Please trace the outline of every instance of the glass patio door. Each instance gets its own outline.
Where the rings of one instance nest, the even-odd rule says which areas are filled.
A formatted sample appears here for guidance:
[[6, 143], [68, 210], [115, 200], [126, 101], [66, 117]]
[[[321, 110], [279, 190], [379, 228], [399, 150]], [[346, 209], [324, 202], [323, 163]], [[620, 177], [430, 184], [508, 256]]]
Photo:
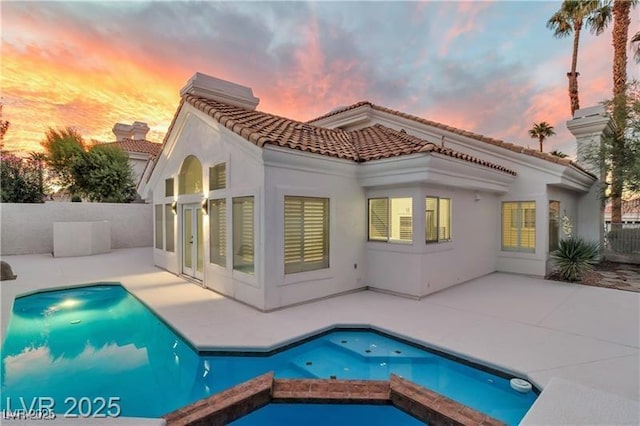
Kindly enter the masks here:
[[188, 204], [182, 206], [182, 273], [189, 276], [202, 280], [203, 276], [203, 214], [199, 204]]

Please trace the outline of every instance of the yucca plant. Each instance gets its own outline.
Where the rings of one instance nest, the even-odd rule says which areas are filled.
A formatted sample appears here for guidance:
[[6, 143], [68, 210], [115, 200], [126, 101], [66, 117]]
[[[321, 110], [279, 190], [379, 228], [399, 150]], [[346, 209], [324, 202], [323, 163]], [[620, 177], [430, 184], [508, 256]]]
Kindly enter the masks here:
[[600, 245], [595, 242], [589, 242], [579, 238], [571, 238], [561, 240], [558, 249], [552, 253], [552, 257], [555, 261], [556, 269], [558, 274], [561, 279], [572, 282], [580, 280], [585, 274], [593, 269], [593, 265], [597, 263]]

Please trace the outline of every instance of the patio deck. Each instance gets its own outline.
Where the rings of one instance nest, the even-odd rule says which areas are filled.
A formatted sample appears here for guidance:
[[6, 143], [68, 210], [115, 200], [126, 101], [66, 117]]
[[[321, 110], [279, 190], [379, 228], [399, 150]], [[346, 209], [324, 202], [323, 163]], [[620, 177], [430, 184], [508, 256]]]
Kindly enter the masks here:
[[317, 301], [268, 313], [262, 313], [152, 266], [152, 248], [118, 250], [102, 255], [73, 258], [53, 258], [49, 255], [5, 256], [19, 278], [0, 284], [2, 338], [5, 332], [14, 297], [35, 290], [101, 281], [116, 281], [121, 283], [200, 349], [236, 349], [265, 350], [336, 325], [369, 325], [463, 357], [526, 377], [544, 390], [534, 406], [523, 420], [523, 424], [636, 424], [640, 422], [640, 294], [630, 292], [556, 282], [509, 274], [495, 273], [437, 293], [418, 301], [367, 291]]

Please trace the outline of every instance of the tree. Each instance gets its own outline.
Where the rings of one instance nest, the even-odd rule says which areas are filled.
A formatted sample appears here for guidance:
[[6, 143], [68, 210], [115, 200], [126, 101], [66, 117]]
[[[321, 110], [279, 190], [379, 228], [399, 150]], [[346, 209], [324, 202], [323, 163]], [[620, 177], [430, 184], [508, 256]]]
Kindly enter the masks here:
[[73, 169], [76, 183], [82, 195], [87, 197], [91, 201], [104, 202], [127, 203], [133, 201], [137, 196], [136, 188], [133, 178], [133, 173], [128, 161], [128, 156], [120, 149], [116, 147], [103, 145], [96, 145], [83, 155], [83, 160], [76, 162]]
[[547, 28], [554, 30], [554, 36], [558, 38], [563, 38], [573, 34], [573, 49], [571, 65], [571, 70], [567, 75], [569, 82], [569, 92], [571, 111], [572, 116], [579, 107], [578, 84], [577, 60], [580, 34], [584, 26], [589, 29], [592, 34], [599, 35], [603, 32], [611, 19], [611, 8], [608, 2], [604, 2], [599, 0], [564, 0], [559, 10], [551, 17], [547, 23]]
[[81, 135], [75, 130], [71, 128], [61, 130], [48, 129], [43, 145], [47, 152], [47, 162], [54, 172], [61, 186], [69, 191], [71, 195], [81, 195], [92, 201], [103, 202], [132, 202], [136, 197], [136, 188], [133, 179], [133, 173], [126, 154], [120, 148], [98, 144], [89, 148]]
[[565, 158], [569, 156], [565, 153], [556, 149], [555, 149], [548, 154], [550, 154], [557, 157], [561, 158]]
[[636, 61], [636, 62], [640, 63], [640, 32], [638, 32], [632, 37], [631, 41], [632, 45], [635, 45], [634, 50], [634, 57]]
[[74, 166], [77, 162], [81, 161], [86, 149], [84, 141], [82, 137], [75, 129], [71, 128], [57, 130], [50, 127], [46, 133], [46, 137], [42, 144], [46, 152], [46, 161], [48, 165], [52, 170], [58, 184], [72, 194], [72, 195], [81, 191], [77, 185], [74, 172]]
[[626, 128], [629, 110], [626, 96], [627, 86], [627, 52], [628, 30], [630, 22], [630, 10], [637, 0], [614, 0], [613, 7], [613, 19], [612, 42], [614, 48], [613, 69], [613, 103], [612, 114], [615, 127], [615, 135], [613, 139], [611, 166], [611, 186], [610, 190], [611, 202], [611, 224], [618, 224], [622, 222], [622, 195], [625, 183], [625, 164], [627, 160], [625, 156], [627, 149], [624, 145], [627, 141]]
[[[625, 133], [614, 132], [611, 136], [604, 138], [602, 144], [592, 146], [584, 152], [585, 162], [600, 170], [604, 170], [610, 183], [609, 196], [613, 204], [613, 198], [614, 194], [612, 188], [614, 180], [614, 174], [621, 186], [620, 198], [625, 191], [640, 192], [640, 86], [636, 83], [628, 85], [625, 97], [626, 101], [624, 105], [626, 121], [624, 125]], [[612, 114], [615, 102], [611, 100], [604, 102], [608, 113]]]
[[9, 121], [3, 120], [2, 117], [2, 111], [3, 105], [4, 104], [0, 103], [0, 146], [1, 148], [1, 143], [4, 139], [4, 137], [10, 125]]
[[538, 139], [539, 141], [539, 146], [540, 152], [543, 152], [543, 143], [546, 138], [555, 135], [554, 127], [548, 124], [548, 123], [544, 121], [539, 123], [534, 123], [532, 128], [528, 132], [531, 138]]
[[0, 201], [7, 203], [40, 203], [44, 202], [46, 188], [44, 183], [42, 163], [32, 157], [25, 159], [20, 158], [12, 154], [6, 153], [0, 153], [0, 181], [3, 183], [0, 187]]

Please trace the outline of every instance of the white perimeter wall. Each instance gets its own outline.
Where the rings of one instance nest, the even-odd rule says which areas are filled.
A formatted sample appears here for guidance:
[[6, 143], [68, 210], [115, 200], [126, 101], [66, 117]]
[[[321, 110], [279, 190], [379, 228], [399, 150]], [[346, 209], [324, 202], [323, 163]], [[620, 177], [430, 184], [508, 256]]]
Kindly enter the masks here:
[[153, 218], [151, 205], [145, 204], [85, 203], [49, 202], [42, 204], [22, 204], [4, 203], [0, 204], [1, 222], [1, 243], [0, 254], [5, 255], [47, 253], [53, 252], [53, 222], [96, 221], [108, 220], [111, 224], [111, 245], [113, 249], [121, 248], [153, 246]]

